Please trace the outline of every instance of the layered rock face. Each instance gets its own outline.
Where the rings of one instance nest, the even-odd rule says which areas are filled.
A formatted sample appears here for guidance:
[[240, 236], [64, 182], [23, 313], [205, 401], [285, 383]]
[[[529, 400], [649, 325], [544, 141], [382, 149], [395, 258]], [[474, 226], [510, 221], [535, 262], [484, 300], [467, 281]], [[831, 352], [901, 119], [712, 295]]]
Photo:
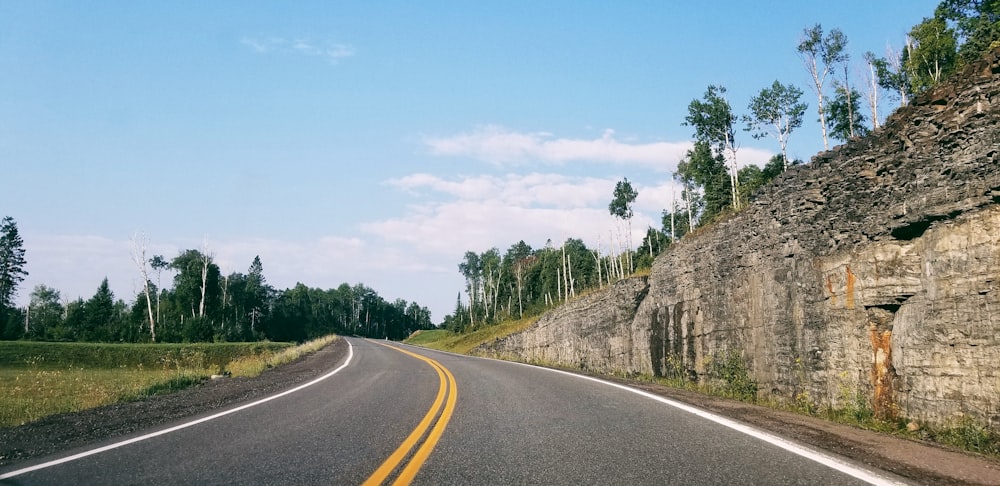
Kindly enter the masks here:
[[483, 347], [477, 352], [503, 358], [512, 358], [538, 363], [547, 363], [611, 373], [622, 370], [649, 369], [649, 354], [648, 332], [632, 325], [636, 312], [648, 289], [647, 278], [633, 278], [620, 281], [604, 290], [589, 294], [545, 314], [532, 328]]
[[900, 416], [942, 425], [963, 417], [1000, 427], [1000, 224], [1000, 50], [988, 58], [894, 114], [878, 132], [816, 156], [810, 164], [788, 170], [738, 214], [681, 240], [656, 260], [650, 278], [627, 281], [549, 313], [533, 328], [490, 346], [489, 352], [548, 362], [611, 371], [685, 375], [706, 380], [713, 359], [738, 354], [763, 394], [839, 407], [861, 398], [883, 417]]

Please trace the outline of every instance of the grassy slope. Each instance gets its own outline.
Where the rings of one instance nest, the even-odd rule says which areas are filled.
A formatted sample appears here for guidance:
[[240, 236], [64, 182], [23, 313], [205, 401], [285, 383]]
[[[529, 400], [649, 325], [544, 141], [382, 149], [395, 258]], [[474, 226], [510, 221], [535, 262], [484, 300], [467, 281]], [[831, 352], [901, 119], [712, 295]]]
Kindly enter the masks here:
[[495, 325], [484, 327], [465, 333], [454, 333], [443, 329], [426, 331], [420, 331], [409, 337], [405, 342], [419, 346], [462, 354], [468, 354], [479, 345], [519, 332], [528, 328], [538, 321], [538, 316], [514, 321], [508, 321]]

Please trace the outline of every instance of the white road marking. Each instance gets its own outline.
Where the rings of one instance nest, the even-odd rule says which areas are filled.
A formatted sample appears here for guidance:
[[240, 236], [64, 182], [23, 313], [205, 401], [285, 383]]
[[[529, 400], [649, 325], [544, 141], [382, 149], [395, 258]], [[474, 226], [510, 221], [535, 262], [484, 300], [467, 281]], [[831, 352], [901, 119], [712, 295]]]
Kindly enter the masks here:
[[296, 392], [320, 382], [338, 373], [349, 365], [353, 357], [353, 346], [345, 339], [349, 347], [348, 355], [346, 361], [340, 366], [327, 374], [306, 383], [280, 393], [231, 409], [155, 432], [79, 453], [74, 455], [5, 473], [0, 475], [0, 480], [6, 479], [30, 472], [47, 468], [111, 450], [186, 428], [209, 421], [259, 405]]
[[906, 484], [865, 469], [860, 468], [841, 459], [822, 452], [810, 449], [783, 438], [701, 409], [638, 389], [592, 377], [555, 369], [535, 366], [525, 365], [600, 383], [636, 394], [671, 406], [771, 444], [790, 452], [871, 484], [879, 486], [898, 486]]
[[[858, 467], [846, 461], [823, 452], [808, 448], [778, 436], [701, 409], [638, 389], [592, 377], [561, 370], [512, 361], [470, 356], [476, 358], [530, 367], [583, 379], [610, 386], [657, 401], [695, 415], [723, 426], [766, 442], [792, 453], [821, 464], [850, 476], [877, 486], [902, 486], [908, 484], [878, 473]], [[471, 357], [445, 351], [433, 350], [437, 352], [459, 356]]]

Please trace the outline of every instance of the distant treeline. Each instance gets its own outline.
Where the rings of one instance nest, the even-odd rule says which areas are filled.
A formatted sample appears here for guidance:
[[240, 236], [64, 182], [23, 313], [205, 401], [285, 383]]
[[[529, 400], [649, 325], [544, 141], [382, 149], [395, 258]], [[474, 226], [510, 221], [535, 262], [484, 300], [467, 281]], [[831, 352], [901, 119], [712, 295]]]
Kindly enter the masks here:
[[[403, 339], [415, 330], [433, 328], [429, 309], [401, 299], [388, 302], [372, 289], [360, 284], [352, 286], [345, 283], [335, 289], [312, 288], [300, 283], [291, 289], [277, 290], [266, 282], [260, 257], [254, 258], [246, 273], [234, 272], [224, 277], [208, 252], [187, 249], [169, 261], [158, 255], [146, 259], [144, 242], [136, 241], [133, 257], [140, 275], [147, 277], [143, 290], [130, 303], [114, 296], [105, 277], [90, 299], [65, 300], [57, 289], [38, 284], [31, 292], [29, 305], [23, 309], [13, 306], [13, 297], [25, 275], [25, 250], [13, 219], [7, 216], [0, 228], [0, 340], [25, 339], [51, 341], [130, 342], [287, 341], [299, 342], [334, 333], [393, 339]], [[163, 280], [173, 285], [160, 287]]]

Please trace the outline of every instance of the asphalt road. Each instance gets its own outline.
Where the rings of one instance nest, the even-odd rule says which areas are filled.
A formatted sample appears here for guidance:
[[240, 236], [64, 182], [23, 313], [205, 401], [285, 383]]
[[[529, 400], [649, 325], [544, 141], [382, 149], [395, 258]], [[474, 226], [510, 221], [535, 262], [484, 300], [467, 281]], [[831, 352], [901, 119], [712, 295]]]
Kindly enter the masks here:
[[19, 465], [18, 469], [0, 470], [0, 484], [366, 484], [406, 483], [435, 485], [540, 484], [686, 484], [891, 484], [898, 479], [810, 450], [797, 450], [796, 446], [719, 419], [616, 386], [582, 377], [513, 363], [465, 357], [378, 341], [347, 339], [353, 349], [336, 370], [292, 392], [260, 402], [200, 417], [135, 434], [132, 443], [108, 442]]

